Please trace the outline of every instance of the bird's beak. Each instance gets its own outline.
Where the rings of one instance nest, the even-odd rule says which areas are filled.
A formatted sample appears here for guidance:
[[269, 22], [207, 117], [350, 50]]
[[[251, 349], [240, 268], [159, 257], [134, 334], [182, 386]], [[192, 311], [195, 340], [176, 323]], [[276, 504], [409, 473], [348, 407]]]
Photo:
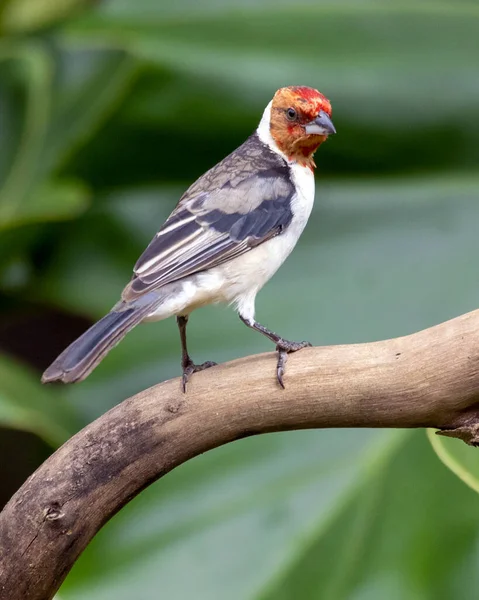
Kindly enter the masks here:
[[330, 117], [324, 111], [320, 111], [318, 117], [313, 121], [305, 125], [305, 130], [308, 135], [324, 135], [335, 134], [336, 130]]

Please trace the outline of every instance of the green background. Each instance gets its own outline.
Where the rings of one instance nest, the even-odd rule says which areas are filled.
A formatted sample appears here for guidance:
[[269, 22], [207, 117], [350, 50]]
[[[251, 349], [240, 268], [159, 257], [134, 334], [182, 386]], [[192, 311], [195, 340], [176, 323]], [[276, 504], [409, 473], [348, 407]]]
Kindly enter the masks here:
[[[173, 320], [136, 328], [84, 383], [72, 387], [40, 386], [40, 373], [62, 348], [115, 303], [136, 259], [189, 184], [237, 146], [255, 129], [265, 105], [279, 86], [294, 84], [315, 86], [331, 99], [337, 134], [317, 152], [317, 204], [297, 249], [258, 297], [257, 319], [286, 337], [321, 344], [360, 342], [408, 334], [478, 307], [479, 199], [479, 4], [474, 1], [325, 1], [113, 0], [0, 0], [0, 490], [4, 502], [51, 450], [84, 425], [127, 396], [180, 373], [178, 334]], [[284, 600], [291, 598], [338, 600], [471, 599], [479, 582], [479, 456], [460, 442], [416, 431], [329, 430], [272, 434], [240, 441], [194, 459], [143, 492], [108, 523], [80, 558], [59, 593], [61, 600], [109, 600], [165, 598]], [[272, 349], [267, 340], [244, 327], [230, 308], [214, 307], [195, 312], [188, 328], [193, 359], [222, 361]]]

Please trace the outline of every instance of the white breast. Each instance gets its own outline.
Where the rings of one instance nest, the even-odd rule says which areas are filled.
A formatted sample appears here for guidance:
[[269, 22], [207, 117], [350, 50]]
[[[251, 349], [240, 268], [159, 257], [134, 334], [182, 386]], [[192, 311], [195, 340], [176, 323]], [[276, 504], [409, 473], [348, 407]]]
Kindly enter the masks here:
[[292, 251], [305, 227], [311, 212], [314, 200], [314, 176], [310, 169], [294, 165], [292, 169], [294, 181], [297, 191], [292, 201], [293, 219], [285, 231], [280, 235], [260, 245], [243, 255], [220, 266], [198, 275], [196, 281], [199, 287], [205, 289], [217, 288], [216, 301], [223, 301], [236, 304], [239, 312], [247, 319], [254, 319], [254, 302], [256, 294], [275, 273]]
[[291, 225], [299, 230], [298, 237], [302, 232], [308, 220], [312, 210], [314, 202], [315, 190], [315, 184], [314, 175], [310, 168], [301, 166], [296, 163], [290, 165], [292, 174], [292, 178], [296, 188], [297, 193], [292, 203], [293, 221]]

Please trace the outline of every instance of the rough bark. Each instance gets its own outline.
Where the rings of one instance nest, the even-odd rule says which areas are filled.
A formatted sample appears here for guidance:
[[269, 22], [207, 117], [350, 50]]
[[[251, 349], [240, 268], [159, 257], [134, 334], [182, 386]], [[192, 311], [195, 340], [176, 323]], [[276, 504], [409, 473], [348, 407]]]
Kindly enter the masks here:
[[433, 427], [472, 444], [479, 443], [479, 310], [407, 337], [365, 344], [308, 348], [289, 357], [285, 379], [286, 390], [280, 389], [275, 378], [276, 355], [270, 353], [237, 360], [194, 375], [186, 395], [182, 393], [179, 379], [164, 382], [129, 398], [89, 425], [68, 441], [39, 468], [13, 497], [0, 515], [0, 598], [6, 600], [46, 600], [52, 598], [76, 559], [103, 524], [145, 487], [185, 461], [207, 450], [248, 435], [305, 428], [346, 427]]

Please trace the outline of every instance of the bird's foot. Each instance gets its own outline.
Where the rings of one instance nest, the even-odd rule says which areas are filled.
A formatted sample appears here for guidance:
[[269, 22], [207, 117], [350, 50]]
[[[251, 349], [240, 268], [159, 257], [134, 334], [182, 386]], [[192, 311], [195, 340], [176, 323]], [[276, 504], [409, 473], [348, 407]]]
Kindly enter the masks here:
[[186, 394], [187, 384], [193, 374], [197, 372], [202, 371], [209, 368], [217, 365], [217, 363], [212, 361], [207, 361], [199, 365], [194, 364], [192, 360], [190, 359], [182, 365], [183, 370], [182, 383], [183, 392]]
[[306, 341], [298, 342], [290, 341], [282, 339], [276, 346], [276, 350], [278, 351], [277, 374], [277, 378], [278, 382], [283, 389], [286, 389], [283, 381], [287, 359], [289, 353], [295, 352], [306, 347], [310, 347], [313, 345], [311, 343]]

